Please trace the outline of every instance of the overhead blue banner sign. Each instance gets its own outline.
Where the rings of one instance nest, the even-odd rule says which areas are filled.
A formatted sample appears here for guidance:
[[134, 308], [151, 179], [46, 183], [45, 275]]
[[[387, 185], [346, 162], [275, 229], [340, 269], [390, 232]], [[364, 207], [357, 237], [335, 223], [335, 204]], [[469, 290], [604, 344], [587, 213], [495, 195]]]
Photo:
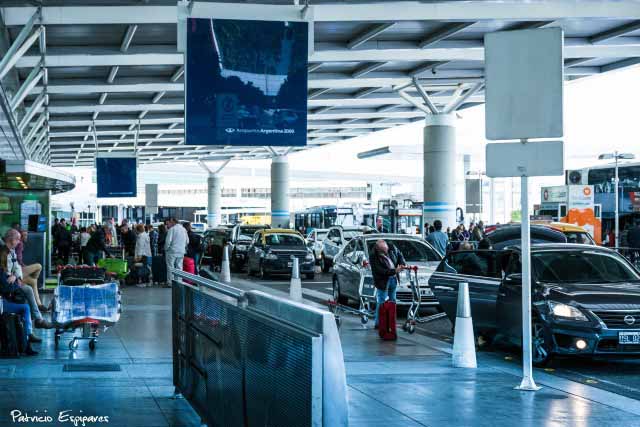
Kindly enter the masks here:
[[303, 22], [260, 21], [189, 18], [187, 22], [187, 44], [185, 78], [185, 99], [186, 145], [273, 146], [306, 146], [307, 108], [308, 23]]
[[133, 197], [137, 197], [137, 160], [135, 156], [101, 155], [95, 158], [97, 189], [97, 198]]

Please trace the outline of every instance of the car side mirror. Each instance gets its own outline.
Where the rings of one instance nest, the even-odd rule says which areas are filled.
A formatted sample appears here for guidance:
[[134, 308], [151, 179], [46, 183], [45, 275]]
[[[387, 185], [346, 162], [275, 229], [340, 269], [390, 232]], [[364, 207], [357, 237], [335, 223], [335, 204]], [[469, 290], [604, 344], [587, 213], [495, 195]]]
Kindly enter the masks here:
[[520, 273], [514, 273], [507, 275], [505, 278], [505, 282], [513, 284], [521, 284], [522, 282], [522, 274]]
[[357, 253], [353, 253], [349, 256], [349, 260], [350, 260], [352, 264], [359, 264], [361, 260], [361, 255]]

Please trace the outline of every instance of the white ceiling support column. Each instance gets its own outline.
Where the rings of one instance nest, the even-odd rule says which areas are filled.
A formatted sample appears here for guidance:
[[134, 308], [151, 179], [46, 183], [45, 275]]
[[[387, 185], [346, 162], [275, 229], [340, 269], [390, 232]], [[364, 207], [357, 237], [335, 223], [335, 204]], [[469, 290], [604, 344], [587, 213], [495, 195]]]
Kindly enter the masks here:
[[423, 99], [425, 103], [425, 104], [431, 113], [432, 114], [439, 114], [439, 111], [427, 93], [421, 85], [418, 79], [414, 77], [412, 80], [415, 87], [420, 95]]
[[0, 81], [31, 46], [39, 35], [38, 31], [29, 36], [36, 22], [40, 19], [41, 13], [41, 9], [37, 8], [26, 22], [16, 38], [0, 62]]
[[464, 90], [464, 87], [461, 83], [455, 90], [453, 94], [451, 95], [451, 99], [444, 108], [444, 110], [446, 110], [452, 106], [459, 98], [463, 94]]
[[43, 91], [38, 97], [31, 105], [27, 110], [25, 115], [19, 124], [18, 128], [21, 133], [24, 133], [24, 130], [35, 114], [43, 105], [45, 101], [46, 96]]
[[484, 83], [480, 82], [475, 84], [462, 95], [449, 105], [448, 105], [444, 111], [445, 115], [451, 113], [455, 111], [470, 97], [478, 91], [484, 86]]
[[22, 102], [44, 75], [43, 67], [41, 62], [37, 67], [35, 67], [27, 77], [18, 91], [15, 96], [11, 99], [10, 104], [11, 110], [14, 111], [19, 107]]
[[400, 96], [408, 102], [427, 114], [431, 114], [431, 113], [430, 109], [425, 106], [421, 103], [412, 97], [410, 96], [405, 92], [401, 90], [397, 92], [399, 96]]

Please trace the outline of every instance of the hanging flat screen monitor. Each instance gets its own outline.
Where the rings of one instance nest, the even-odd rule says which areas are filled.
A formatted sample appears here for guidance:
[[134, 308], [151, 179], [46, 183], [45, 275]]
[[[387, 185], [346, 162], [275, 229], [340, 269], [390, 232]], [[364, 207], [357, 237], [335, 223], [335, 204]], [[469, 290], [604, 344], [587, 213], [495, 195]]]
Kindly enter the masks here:
[[186, 84], [185, 98], [186, 114], [186, 145], [252, 146], [306, 146], [307, 108], [308, 23], [304, 22], [260, 21], [189, 18], [187, 23]]
[[137, 197], [137, 161], [135, 156], [125, 156], [121, 155], [111, 156], [99, 155], [96, 159], [97, 195], [98, 198]]

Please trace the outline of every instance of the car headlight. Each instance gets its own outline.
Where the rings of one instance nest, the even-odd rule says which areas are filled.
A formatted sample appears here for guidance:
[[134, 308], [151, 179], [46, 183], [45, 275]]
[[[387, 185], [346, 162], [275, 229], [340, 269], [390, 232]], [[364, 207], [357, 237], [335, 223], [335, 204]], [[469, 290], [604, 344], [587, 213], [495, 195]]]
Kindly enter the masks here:
[[265, 259], [272, 260], [277, 260], [277, 255], [272, 253], [269, 253], [265, 255]]
[[308, 261], [313, 261], [315, 258], [313, 254], [312, 253], [308, 253], [305, 258]]
[[557, 302], [549, 301], [548, 303], [550, 308], [553, 315], [558, 318], [574, 320], [579, 321], [588, 321], [588, 319], [578, 308], [565, 304]]
[[237, 250], [242, 251], [246, 251], [248, 248], [248, 246], [242, 245], [238, 245], [236, 246]]

